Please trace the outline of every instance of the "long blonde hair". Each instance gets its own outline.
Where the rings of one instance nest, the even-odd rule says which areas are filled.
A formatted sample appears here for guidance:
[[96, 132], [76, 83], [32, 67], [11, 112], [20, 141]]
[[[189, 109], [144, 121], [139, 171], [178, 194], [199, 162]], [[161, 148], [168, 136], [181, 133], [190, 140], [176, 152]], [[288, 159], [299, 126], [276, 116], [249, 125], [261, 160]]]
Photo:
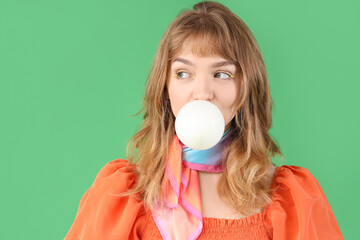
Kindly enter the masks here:
[[217, 190], [221, 198], [236, 211], [245, 215], [253, 214], [258, 209], [271, 202], [270, 191], [265, 187], [264, 180], [267, 176], [267, 171], [272, 163], [271, 157], [277, 154], [283, 157], [280, 149], [270, 136], [268, 132], [272, 123], [272, 102], [266, 69], [257, 43], [253, 35], [245, 23], [225, 6], [219, 3], [205, 0], [194, 5], [192, 10], [186, 9], [181, 11], [173, 22], [169, 25], [161, 39], [147, 81], [145, 95], [142, 108], [136, 115], [144, 111], [142, 127], [130, 140], [127, 146], [127, 158], [133, 167], [132, 170], [137, 176], [135, 187], [120, 195], [137, 194], [138, 198], [143, 201], [145, 207], [151, 210], [156, 200], [162, 201], [161, 183], [163, 179], [170, 144], [175, 132], [175, 118], [171, 109], [170, 102], [167, 98], [166, 82], [169, 76], [171, 61], [184, 44], [191, 44], [193, 53], [202, 56], [209, 54], [216, 54], [236, 63], [239, 80], [236, 103], [236, 116], [231, 120], [234, 127], [232, 134], [232, 141], [226, 151], [225, 169], [219, 181]]

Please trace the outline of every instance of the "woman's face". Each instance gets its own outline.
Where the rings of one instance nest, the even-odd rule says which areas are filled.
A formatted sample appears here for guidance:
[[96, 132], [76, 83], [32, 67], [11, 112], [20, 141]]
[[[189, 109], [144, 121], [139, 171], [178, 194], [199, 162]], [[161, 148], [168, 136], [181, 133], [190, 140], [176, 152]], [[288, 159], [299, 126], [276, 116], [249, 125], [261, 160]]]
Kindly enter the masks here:
[[[237, 82], [238, 76], [235, 76], [236, 70], [236, 66], [220, 56], [214, 56], [200, 57], [196, 55], [193, 55], [190, 49], [185, 48], [174, 57], [171, 66], [170, 75], [167, 81], [166, 85], [173, 113], [176, 117], [180, 109], [186, 104], [195, 100], [206, 100], [216, 105], [221, 111], [225, 121], [225, 132], [230, 126], [231, 121], [235, 115], [236, 111], [234, 108], [234, 104], [237, 96]], [[226, 62], [228, 63], [221, 64], [221, 63]], [[232, 78], [231, 75], [236, 77]]]

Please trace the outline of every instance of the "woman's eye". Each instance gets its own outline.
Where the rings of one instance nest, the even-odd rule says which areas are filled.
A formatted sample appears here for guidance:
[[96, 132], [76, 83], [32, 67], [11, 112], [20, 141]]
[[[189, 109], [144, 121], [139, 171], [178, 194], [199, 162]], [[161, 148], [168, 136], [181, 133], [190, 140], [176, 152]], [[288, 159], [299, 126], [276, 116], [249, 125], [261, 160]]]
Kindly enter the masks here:
[[175, 74], [177, 78], [178, 78], [182, 79], [191, 77], [192, 76], [188, 73], [183, 71], [180, 71]]
[[227, 73], [223, 72], [219, 72], [215, 74], [214, 77], [219, 76], [220, 76], [220, 79], [230, 79], [231, 77], [231, 75]]
[[[230, 73], [224, 72], [217, 72], [216, 74], [215, 72], [214, 78], [224, 79], [225, 80], [233, 78], [233, 77]], [[192, 75], [184, 71], [179, 71], [173, 75], [179, 79], [183, 79], [192, 78]]]

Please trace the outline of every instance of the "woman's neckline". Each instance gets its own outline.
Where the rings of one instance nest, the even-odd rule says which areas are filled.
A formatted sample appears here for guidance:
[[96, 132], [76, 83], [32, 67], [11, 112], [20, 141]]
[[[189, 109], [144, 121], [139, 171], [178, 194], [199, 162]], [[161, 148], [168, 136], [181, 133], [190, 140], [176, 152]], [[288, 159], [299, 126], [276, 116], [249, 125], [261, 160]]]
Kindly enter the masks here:
[[[236, 223], [240, 224], [247, 223], [254, 223], [258, 221], [263, 219], [268, 209], [272, 204], [270, 203], [265, 206], [262, 211], [254, 214], [253, 215], [240, 218], [236, 219], [226, 218], [207, 217], [203, 217], [203, 221], [207, 223], [208, 226], [211, 223], [216, 222], [216, 225], [220, 224], [222, 225], [226, 225], [229, 223]], [[270, 188], [271, 189], [273, 189], [275, 184], [275, 180], [280, 170], [283, 166], [277, 166], [275, 169], [273, 177], [271, 181]], [[273, 203], [274, 199], [274, 194], [277, 190], [273, 191], [270, 197]]]

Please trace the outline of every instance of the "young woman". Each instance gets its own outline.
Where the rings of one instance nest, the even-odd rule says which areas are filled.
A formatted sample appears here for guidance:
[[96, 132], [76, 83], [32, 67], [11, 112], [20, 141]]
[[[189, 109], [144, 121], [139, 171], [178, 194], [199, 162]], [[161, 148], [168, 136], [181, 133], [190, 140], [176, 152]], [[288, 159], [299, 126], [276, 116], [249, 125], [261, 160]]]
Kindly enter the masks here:
[[[201, 2], [193, 6], [193, 10], [182, 11], [166, 30], [160, 42], [147, 83], [143, 109], [144, 117], [142, 128], [130, 140], [127, 150], [128, 161], [118, 158], [106, 164], [97, 175], [93, 184], [85, 193], [81, 199], [75, 220], [67, 235], [66, 240], [117, 239], [274, 239], [278, 240], [305, 239], [343, 239], [342, 235], [326, 196], [318, 182], [306, 168], [288, 165], [275, 166], [270, 159], [277, 154], [282, 156], [280, 149], [268, 133], [272, 123], [271, 109], [272, 105], [267, 74], [259, 48], [250, 30], [242, 20], [222, 4], [214, 2]], [[220, 142], [208, 150], [194, 150], [184, 145], [177, 137], [174, 125], [177, 114], [184, 105], [194, 100], [206, 100], [216, 105], [222, 112], [225, 122], [225, 131]]]

